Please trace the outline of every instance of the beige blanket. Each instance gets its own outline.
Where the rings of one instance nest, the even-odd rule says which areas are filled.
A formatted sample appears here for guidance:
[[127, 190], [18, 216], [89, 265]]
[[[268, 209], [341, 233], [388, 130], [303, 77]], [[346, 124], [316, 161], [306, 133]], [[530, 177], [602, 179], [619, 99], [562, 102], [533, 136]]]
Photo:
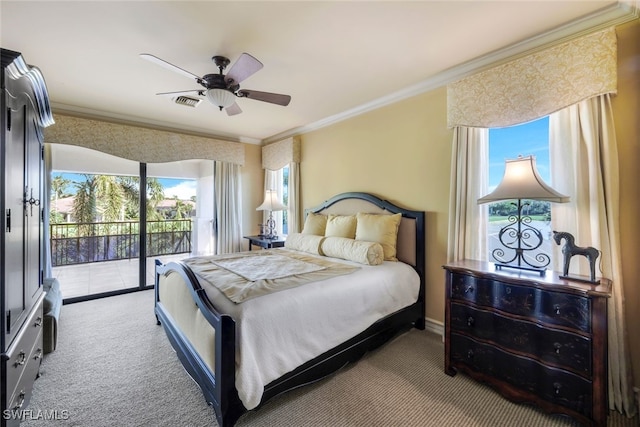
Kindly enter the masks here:
[[233, 302], [238, 303], [263, 295], [297, 286], [314, 281], [318, 281], [341, 275], [349, 274], [359, 269], [359, 267], [333, 262], [327, 259], [316, 257], [300, 252], [282, 248], [276, 249], [245, 252], [224, 255], [195, 257], [183, 260], [192, 270], [195, 274], [220, 290]]

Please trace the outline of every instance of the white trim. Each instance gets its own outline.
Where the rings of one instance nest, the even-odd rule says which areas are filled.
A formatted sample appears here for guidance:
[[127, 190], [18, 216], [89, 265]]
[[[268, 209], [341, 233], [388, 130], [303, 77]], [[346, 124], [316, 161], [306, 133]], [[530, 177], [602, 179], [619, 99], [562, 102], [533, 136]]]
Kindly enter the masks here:
[[425, 319], [425, 330], [435, 333], [439, 335], [444, 339], [444, 323], [427, 317]]
[[517, 58], [590, 33], [631, 21], [640, 17], [640, 0], [635, 0], [636, 6], [625, 2], [618, 3], [587, 16], [516, 44], [503, 48], [456, 66], [437, 74], [422, 82], [346, 111], [303, 126], [291, 129], [264, 139], [262, 143], [269, 143], [293, 136], [310, 132], [348, 119], [382, 107], [429, 91], [440, 87], [469, 75]]

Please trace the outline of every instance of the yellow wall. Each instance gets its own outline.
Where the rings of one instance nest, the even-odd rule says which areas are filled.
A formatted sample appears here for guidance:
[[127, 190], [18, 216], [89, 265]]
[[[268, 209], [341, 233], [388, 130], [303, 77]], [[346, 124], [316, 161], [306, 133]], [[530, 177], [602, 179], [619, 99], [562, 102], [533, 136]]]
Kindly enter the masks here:
[[[304, 207], [311, 207], [338, 193], [348, 191], [364, 191], [380, 195], [401, 206], [426, 211], [426, 254], [427, 270], [426, 314], [429, 319], [442, 323], [444, 316], [444, 273], [441, 267], [446, 261], [449, 191], [452, 131], [446, 128], [446, 89], [443, 87], [310, 133], [302, 135], [301, 198]], [[640, 361], [640, 338], [636, 332], [640, 322], [640, 287], [636, 278], [640, 277], [640, 263], [636, 260], [640, 254], [640, 232], [637, 217], [640, 207], [638, 184], [640, 180], [640, 152], [638, 144], [640, 108], [639, 104], [640, 20], [619, 28], [619, 94], [613, 102], [620, 155], [622, 255], [628, 323], [633, 360]], [[640, 384], [640, 363], [635, 363], [635, 384]]]
[[446, 88], [441, 88], [302, 136], [301, 180], [302, 184], [301, 198], [304, 208], [317, 205], [333, 195], [348, 191], [363, 191], [379, 195], [400, 206], [426, 212], [426, 249], [427, 317], [442, 322], [444, 314], [444, 272], [441, 267], [446, 261], [450, 164], [452, 131], [446, 127]]
[[[242, 228], [244, 235], [257, 235], [259, 231], [258, 224], [262, 223], [262, 212], [254, 210], [264, 201], [264, 187], [263, 187], [264, 173], [261, 161], [261, 147], [256, 145], [249, 144], [245, 144], [245, 163], [241, 171], [242, 187], [242, 202], [244, 214]], [[243, 246], [244, 250], [248, 250], [248, 241], [243, 241]]]

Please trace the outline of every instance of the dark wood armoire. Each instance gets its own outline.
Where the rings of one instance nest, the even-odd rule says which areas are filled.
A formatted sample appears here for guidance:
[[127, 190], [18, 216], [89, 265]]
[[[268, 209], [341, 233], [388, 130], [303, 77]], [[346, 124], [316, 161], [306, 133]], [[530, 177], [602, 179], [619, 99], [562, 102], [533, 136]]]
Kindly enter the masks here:
[[43, 128], [53, 123], [46, 86], [41, 72], [35, 67], [26, 64], [20, 53], [2, 48], [1, 53], [1, 80], [2, 96], [0, 100], [2, 130], [0, 144], [0, 211], [2, 215], [0, 226], [0, 303], [2, 307], [0, 345], [2, 361], [0, 371], [2, 378], [1, 402], [2, 410], [0, 418], [2, 426], [17, 425], [24, 416], [31, 394], [33, 383], [38, 375], [43, 352], [42, 339], [43, 315], [42, 311], [43, 291], [44, 248], [43, 244], [45, 195], [43, 180], [44, 175], [43, 158]]

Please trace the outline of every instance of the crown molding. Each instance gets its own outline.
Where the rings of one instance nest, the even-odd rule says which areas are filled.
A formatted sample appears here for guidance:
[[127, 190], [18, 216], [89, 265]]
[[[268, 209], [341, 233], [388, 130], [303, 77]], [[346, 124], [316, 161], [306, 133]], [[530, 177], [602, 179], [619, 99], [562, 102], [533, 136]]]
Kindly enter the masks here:
[[327, 117], [318, 121], [277, 134], [262, 140], [263, 144], [314, 131], [360, 115], [365, 113], [435, 89], [475, 73], [550, 47], [587, 34], [635, 20], [640, 18], [640, 0], [623, 1], [539, 35], [495, 51], [458, 65], [435, 75], [419, 83], [341, 113]]

